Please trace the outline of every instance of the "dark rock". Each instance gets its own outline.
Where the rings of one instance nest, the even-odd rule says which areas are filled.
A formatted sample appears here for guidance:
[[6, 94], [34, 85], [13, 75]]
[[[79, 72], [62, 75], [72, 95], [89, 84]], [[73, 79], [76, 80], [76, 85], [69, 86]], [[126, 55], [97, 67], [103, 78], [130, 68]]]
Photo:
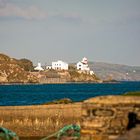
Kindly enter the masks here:
[[57, 100], [51, 101], [53, 102], [43, 103], [46, 104], [66, 104], [73, 103], [73, 101], [71, 99], [67, 98], [62, 98], [64, 99]]

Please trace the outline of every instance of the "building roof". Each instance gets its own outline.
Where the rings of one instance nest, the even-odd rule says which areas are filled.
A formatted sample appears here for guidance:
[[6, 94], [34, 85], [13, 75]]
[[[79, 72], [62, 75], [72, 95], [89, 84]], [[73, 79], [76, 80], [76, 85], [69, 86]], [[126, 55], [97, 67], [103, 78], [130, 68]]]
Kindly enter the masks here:
[[81, 62], [84, 64], [87, 64], [88, 63], [88, 59], [85, 57], [84, 57]]

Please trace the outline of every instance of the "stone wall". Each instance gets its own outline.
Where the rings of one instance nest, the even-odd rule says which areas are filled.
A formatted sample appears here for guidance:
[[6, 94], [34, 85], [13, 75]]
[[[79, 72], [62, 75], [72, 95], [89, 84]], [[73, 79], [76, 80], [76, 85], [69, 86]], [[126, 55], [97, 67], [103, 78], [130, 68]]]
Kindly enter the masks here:
[[86, 135], [90, 136], [94, 135], [100, 135], [115, 136], [124, 134], [127, 130], [131, 130], [130, 129], [135, 127], [136, 125], [140, 123], [140, 97], [130, 96], [99, 96], [101, 97], [92, 98], [84, 101], [82, 105], [82, 119], [81, 123], [82, 131], [81, 130], [82, 135]]

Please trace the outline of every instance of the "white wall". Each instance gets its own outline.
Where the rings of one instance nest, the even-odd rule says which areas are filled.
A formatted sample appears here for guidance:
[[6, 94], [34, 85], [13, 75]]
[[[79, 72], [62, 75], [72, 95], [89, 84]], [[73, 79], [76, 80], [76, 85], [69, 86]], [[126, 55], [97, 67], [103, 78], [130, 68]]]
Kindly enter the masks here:
[[37, 67], [34, 68], [34, 70], [41, 71], [45, 70], [41, 67], [41, 63], [38, 63]]
[[80, 62], [78, 62], [77, 65], [77, 70], [85, 71], [89, 71], [90, 69], [88, 66], [88, 64], [84, 64]]
[[62, 61], [58, 61], [56, 62], [52, 62], [52, 69], [59, 70], [68, 70], [68, 64]]

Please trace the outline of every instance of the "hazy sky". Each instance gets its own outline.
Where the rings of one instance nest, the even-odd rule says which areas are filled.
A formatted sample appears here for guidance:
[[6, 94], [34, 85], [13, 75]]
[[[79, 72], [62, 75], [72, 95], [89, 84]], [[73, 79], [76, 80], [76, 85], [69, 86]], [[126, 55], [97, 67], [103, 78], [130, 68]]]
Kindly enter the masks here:
[[59, 60], [63, 60], [67, 62], [75, 62], [80, 61], [82, 57], [86, 56], [90, 61], [98, 61], [140, 66], [140, 0], [0, 0], [0, 52], [4, 53], [12, 57], [19, 58], [26, 58], [30, 59], [35, 63], [40, 62], [43, 64], [50, 64], [51, 61]]

